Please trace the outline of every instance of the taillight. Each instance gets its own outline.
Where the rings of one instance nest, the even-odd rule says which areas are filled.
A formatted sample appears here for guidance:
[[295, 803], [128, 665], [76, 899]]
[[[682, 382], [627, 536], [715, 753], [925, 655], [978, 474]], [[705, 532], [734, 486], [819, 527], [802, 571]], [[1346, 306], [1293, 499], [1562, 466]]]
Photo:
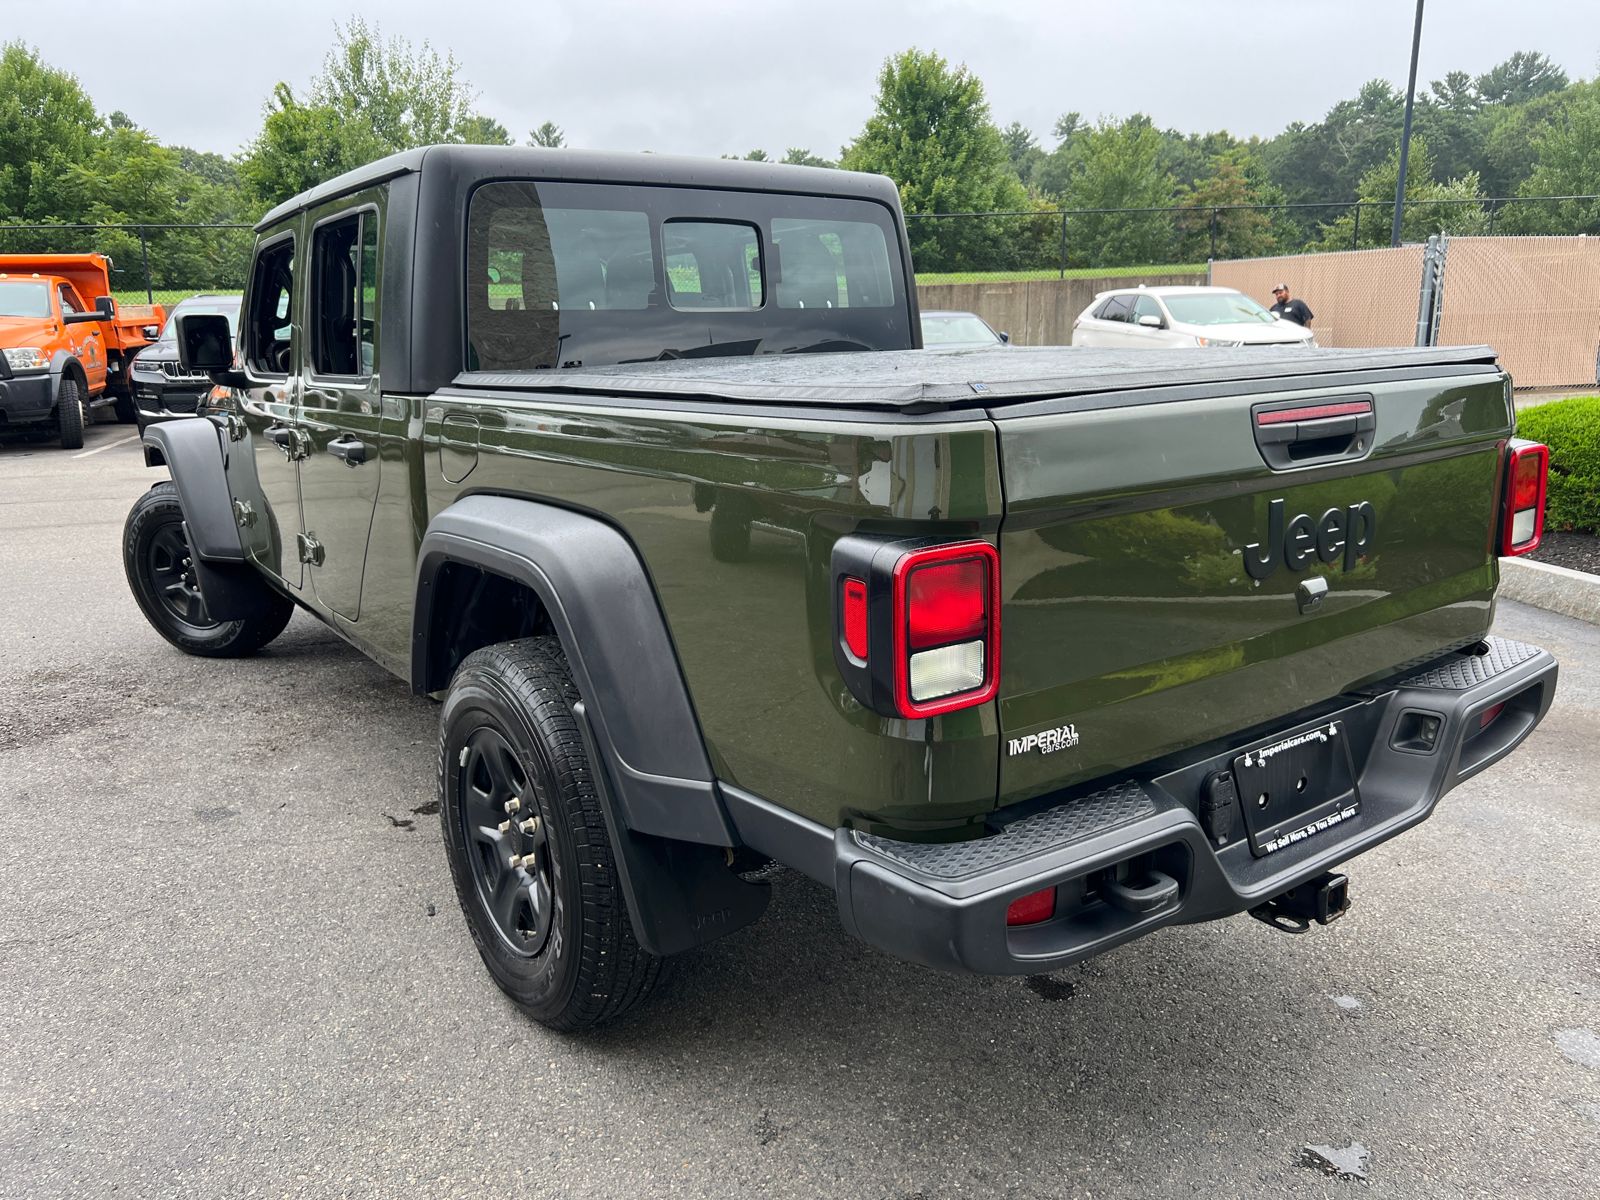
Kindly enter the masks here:
[[1512, 440], [1509, 460], [1502, 527], [1503, 531], [1501, 555], [1514, 556], [1526, 554], [1537, 548], [1542, 537], [1549, 457], [1548, 448], [1542, 444]]
[[985, 542], [937, 543], [867, 536], [848, 536], [835, 543], [833, 565], [835, 606], [835, 661], [852, 694], [866, 707], [884, 715], [911, 718], [927, 717], [987, 702], [999, 688], [999, 562], [994, 547]]
[[1505, 703], [1501, 702], [1484, 711], [1481, 715], [1480, 720], [1480, 729], [1486, 728], [1489, 725], [1501, 714], [1505, 707]]
[[1056, 891], [1053, 886], [1022, 897], [1010, 904], [1007, 909], [1006, 920], [1007, 926], [1019, 926], [1039, 923], [1051, 918], [1055, 912]]

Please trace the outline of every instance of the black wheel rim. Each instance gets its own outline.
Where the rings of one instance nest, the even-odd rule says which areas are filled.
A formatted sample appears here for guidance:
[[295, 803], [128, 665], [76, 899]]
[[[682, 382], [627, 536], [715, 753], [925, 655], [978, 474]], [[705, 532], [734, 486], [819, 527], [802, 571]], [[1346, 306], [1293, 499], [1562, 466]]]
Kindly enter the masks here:
[[460, 757], [458, 793], [466, 847], [478, 900], [504, 945], [517, 955], [533, 958], [542, 952], [550, 938], [554, 911], [548, 829], [541, 815], [531, 778], [516, 752], [498, 731], [482, 726], [470, 735]]
[[146, 564], [153, 589], [158, 602], [174, 619], [197, 629], [215, 628], [219, 623], [211, 618], [199, 589], [190, 551], [181, 522], [173, 521], [161, 525], [151, 538], [146, 549]]

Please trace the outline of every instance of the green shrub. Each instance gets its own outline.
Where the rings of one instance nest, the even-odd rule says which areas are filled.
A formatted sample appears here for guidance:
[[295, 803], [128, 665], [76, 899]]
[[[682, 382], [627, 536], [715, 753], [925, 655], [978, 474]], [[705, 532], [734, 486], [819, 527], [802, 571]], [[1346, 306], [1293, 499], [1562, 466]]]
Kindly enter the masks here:
[[1527, 409], [1518, 416], [1517, 436], [1542, 442], [1550, 447], [1551, 459], [1546, 521], [1548, 528], [1600, 534], [1600, 395], [1569, 398]]

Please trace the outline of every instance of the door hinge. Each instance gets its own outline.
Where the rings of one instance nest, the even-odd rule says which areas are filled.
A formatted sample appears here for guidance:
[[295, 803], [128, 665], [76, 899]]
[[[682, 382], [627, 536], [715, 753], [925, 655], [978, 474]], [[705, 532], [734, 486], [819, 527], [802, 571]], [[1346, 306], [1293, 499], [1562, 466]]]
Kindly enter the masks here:
[[240, 528], [252, 528], [256, 522], [256, 514], [250, 502], [237, 499], [233, 501], [233, 506], [236, 523]]
[[314, 532], [297, 534], [298, 553], [300, 562], [314, 566], [322, 566], [325, 560], [325, 548], [316, 538]]
[[223, 426], [230, 441], [238, 441], [243, 440], [247, 432], [247, 426], [238, 416], [230, 415], [224, 419]]

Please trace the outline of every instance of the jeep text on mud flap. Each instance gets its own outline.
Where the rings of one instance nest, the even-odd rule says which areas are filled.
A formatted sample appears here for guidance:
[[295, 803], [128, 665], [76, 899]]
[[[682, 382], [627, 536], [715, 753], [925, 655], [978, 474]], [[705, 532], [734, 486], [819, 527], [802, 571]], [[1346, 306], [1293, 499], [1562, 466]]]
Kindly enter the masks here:
[[1048, 972], [1159, 927], [1254, 910], [1280, 924], [1332, 919], [1345, 905], [1337, 865], [1426, 818], [1444, 792], [1520, 744], [1551, 704], [1557, 665], [1547, 651], [1491, 637], [1498, 555], [1533, 548], [1542, 524], [1544, 448], [1514, 441], [1510, 383], [1489, 349], [932, 352], [920, 350], [915, 289], [894, 185], [878, 177], [766, 164], [452, 146], [387, 158], [284, 204], [261, 221], [236, 346], [220, 317], [183, 318], [179, 354], [232, 392], [213, 418], [151, 427], [145, 452], [172, 471], [131, 513], [124, 548], [131, 586], [157, 630], [192, 654], [242, 655], [275, 637], [297, 604], [442, 706], [438, 766], [443, 833], [468, 925], [496, 982], [539, 1021], [574, 1029], [618, 1014], [650, 990], [664, 957], [754, 922], [768, 903], [770, 865], [783, 863], [834, 889], [845, 928], [891, 954], [941, 968], [994, 973]]

